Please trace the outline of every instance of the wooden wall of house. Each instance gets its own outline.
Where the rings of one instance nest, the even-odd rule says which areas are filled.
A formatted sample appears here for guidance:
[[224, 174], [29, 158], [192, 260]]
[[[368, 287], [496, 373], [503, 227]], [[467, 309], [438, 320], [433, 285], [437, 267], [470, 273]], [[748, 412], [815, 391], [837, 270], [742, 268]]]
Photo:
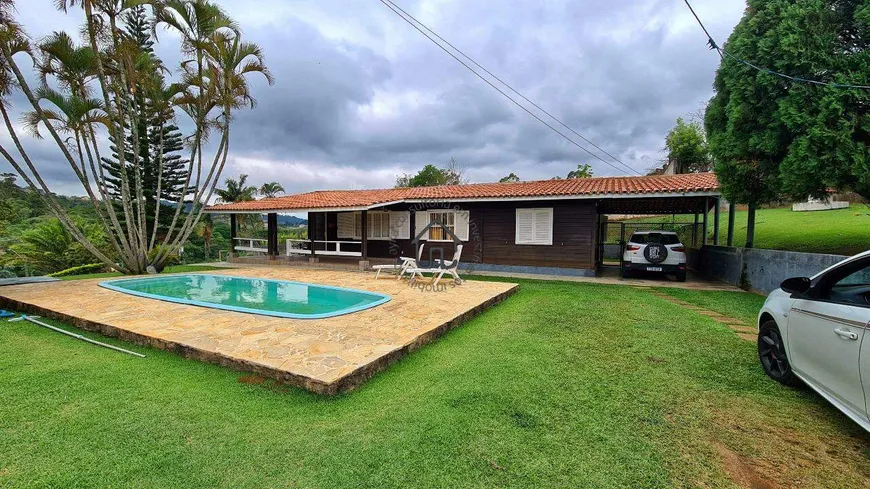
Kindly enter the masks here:
[[[500, 265], [592, 269], [596, 268], [596, 253], [599, 217], [595, 200], [563, 201], [460, 203], [448, 207], [470, 211], [469, 241], [464, 243], [462, 262]], [[515, 245], [516, 208], [553, 208], [553, 245]], [[415, 251], [411, 240], [371, 240], [367, 241], [369, 257], [388, 258], [400, 255], [413, 256]], [[325, 222], [328, 240], [337, 240], [337, 214], [329, 211], [326, 215]], [[436, 246], [442, 248], [446, 257], [451, 258], [454, 251], [452, 243], [437, 243], [431, 242], [424, 249], [424, 259], [428, 259], [429, 251]], [[413, 238], [415, 227], [414, 210], [428, 210], [412, 204], [390, 206], [388, 210], [411, 210], [411, 233]]]
[[[588, 269], [595, 269], [595, 255], [597, 212], [594, 202], [580, 200], [560, 202], [553, 201], [531, 202], [510, 202], [489, 204], [483, 210], [483, 263], [504, 265]], [[553, 244], [548, 246], [542, 245], [515, 245], [516, 221], [516, 208], [553, 207]]]

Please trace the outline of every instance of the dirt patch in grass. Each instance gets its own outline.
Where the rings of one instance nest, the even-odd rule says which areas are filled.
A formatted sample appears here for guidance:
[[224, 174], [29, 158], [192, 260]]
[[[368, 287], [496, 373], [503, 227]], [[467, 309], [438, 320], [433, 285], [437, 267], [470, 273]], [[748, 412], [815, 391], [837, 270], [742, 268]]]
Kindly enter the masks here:
[[251, 385], [260, 385], [264, 383], [266, 379], [264, 377], [256, 375], [245, 375], [239, 377], [238, 380], [239, 383]]
[[742, 456], [720, 443], [715, 443], [717, 451], [722, 459], [723, 468], [725, 472], [733, 482], [741, 488], [754, 489], [777, 489], [779, 486], [775, 483], [761, 476], [755, 468]]
[[[870, 438], [841, 414], [826, 406], [804, 411], [798, 416], [784, 414], [771, 416], [771, 410], [760, 409], [747, 399], [735, 399], [728, 408], [713, 409], [712, 442], [722, 460], [722, 468], [735, 484], [749, 489], [765, 489], [783, 487], [870, 487], [866, 482], [870, 476], [870, 468], [860, 462], [862, 455], [870, 451]], [[843, 426], [853, 429], [854, 436], [843, 436]]]

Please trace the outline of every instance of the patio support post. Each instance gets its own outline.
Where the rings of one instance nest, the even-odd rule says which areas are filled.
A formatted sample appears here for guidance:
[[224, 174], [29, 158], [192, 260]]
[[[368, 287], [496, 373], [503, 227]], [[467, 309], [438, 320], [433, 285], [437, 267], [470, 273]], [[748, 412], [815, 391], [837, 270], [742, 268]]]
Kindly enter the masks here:
[[697, 232], [699, 220], [698, 212], [694, 212], [694, 222], [692, 232], [692, 246], [693, 248], [697, 246]]
[[367, 225], [368, 218], [366, 209], [361, 212], [361, 252], [362, 254], [360, 264], [360, 269], [364, 270], [368, 268], [367, 231], [368, 226]]
[[704, 201], [704, 211], [703, 220], [702, 239], [701, 241], [703, 246], [707, 245], [708, 238], [707, 233], [708, 227], [709, 205], [709, 198], [705, 196]]
[[756, 210], [756, 206], [753, 202], [748, 205], [747, 238], [745, 248], [753, 248], [754, 242]]
[[318, 216], [318, 213], [313, 213], [309, 212], [307, 216], [308, 216], [308, 236], [310, 251], [310, 262], [315, 260], [315, 254], [314, 239], [316, 232], [316, 227], [315, 222]]
[[278, 226], [277, 213], [267, 213], [267, 246], [269, 259], [274, 260], [278, 254]]
[[713, 234], [713, 245], [718, 246], [720, 241], [719, 237], [720, 229], [720, 209], [721, 201], [719, 196], [714, 199], [714, 211]]
[[728, 211], [729, 215], [728, 221], [727, 242], [727, 247], [732, 247], [734, 238], [734, 230], [736, 211], [736, 206], [733, 202], [729, 201], [729, 207]]
[[235, 256], [236, 252], [235, 247], [236, 243], [237, 231], [237, 215], [234, 213], [230, 213], [230, 257]]

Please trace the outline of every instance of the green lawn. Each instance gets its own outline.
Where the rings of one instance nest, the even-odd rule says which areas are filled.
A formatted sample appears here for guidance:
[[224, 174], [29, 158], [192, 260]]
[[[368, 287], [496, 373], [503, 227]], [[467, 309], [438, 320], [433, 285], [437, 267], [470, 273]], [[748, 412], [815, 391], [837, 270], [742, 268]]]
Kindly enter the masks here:
[[[827, 211], [805, 212], [794, 212], [789, 208], [763, 209], [757, 210], [755, 247], [759, 248], [806, 252], [851, 255], [870, 249], [870, 208], [862, 204], [853, 204], [850, 208]], [[735, 221], [735, 245], [744, 246], [746, 238], [747, 211], [737, 211]], [[724, 245], [727, 239], [728, 213], [724, 210], [721, 214], [720, 233], [720, 243]], [[633, 220], [644, 222], [671, 222], [670, 216], [663, 218], [638, 218]], [[678, 216], [678, 221], [690, 222], [693, 216]], [[709, 219], [710, 236], [712, 241], [713, 216], [711, 212]]]
[[705, 291], [685, 289], [668, 288], [661, 290], [671, 296], [721, 314], [741, 320], [749, 325], [755, 326], [758, 314], [767, 297], [750, 293], [743, 294], [726, 291]]
[[[766, 378], [758, 367], [754, 345], [739, 339], [726, 327], [642, 290], [628, 287], [522, 280], [519, 293], [377, 375], [356, 392], [328, 399], [216, 366], [183, 359], [170, 353], [107, 340], [148, 354], [143, 360], [86, 344], [24, 322], [0, 324], [0, 488], [377, 488], [408, 487], [605, 488], [736, 487], [737, 474], [756, 473], [782, 487], [865, 487], [870, 473], [870, 436], [810, 391], [787, 389]], [[696, 301], [748, 317], [759, 299], [743, 293], [696, 292]]]
[[[163, 273], [182, 273], [220, 270], [223, 268], [204, 265], [178, 265], [174, 266], [166, 267]], [[110, 272], [108, 273], [100, 273], [92, 274], [74, 275], [58, 277], [61, 280], [75, 280], [101, 278], [108, 278], [122, 276], [121, 272]]]

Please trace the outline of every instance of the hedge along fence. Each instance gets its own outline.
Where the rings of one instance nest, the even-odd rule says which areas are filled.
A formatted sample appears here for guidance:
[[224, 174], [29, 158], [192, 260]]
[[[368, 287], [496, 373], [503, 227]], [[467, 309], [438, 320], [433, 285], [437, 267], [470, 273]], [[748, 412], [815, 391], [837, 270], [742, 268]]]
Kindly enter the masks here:
[[779, 287], [780, 283], [787, 278], [801, 276], [809, 277], [847, 258], [841, 255], [806, 253], [750, 248], [751, 249], [719, 246], [703, 246], [699, 253], [696, 270], [710, 277], [765, 295]]

